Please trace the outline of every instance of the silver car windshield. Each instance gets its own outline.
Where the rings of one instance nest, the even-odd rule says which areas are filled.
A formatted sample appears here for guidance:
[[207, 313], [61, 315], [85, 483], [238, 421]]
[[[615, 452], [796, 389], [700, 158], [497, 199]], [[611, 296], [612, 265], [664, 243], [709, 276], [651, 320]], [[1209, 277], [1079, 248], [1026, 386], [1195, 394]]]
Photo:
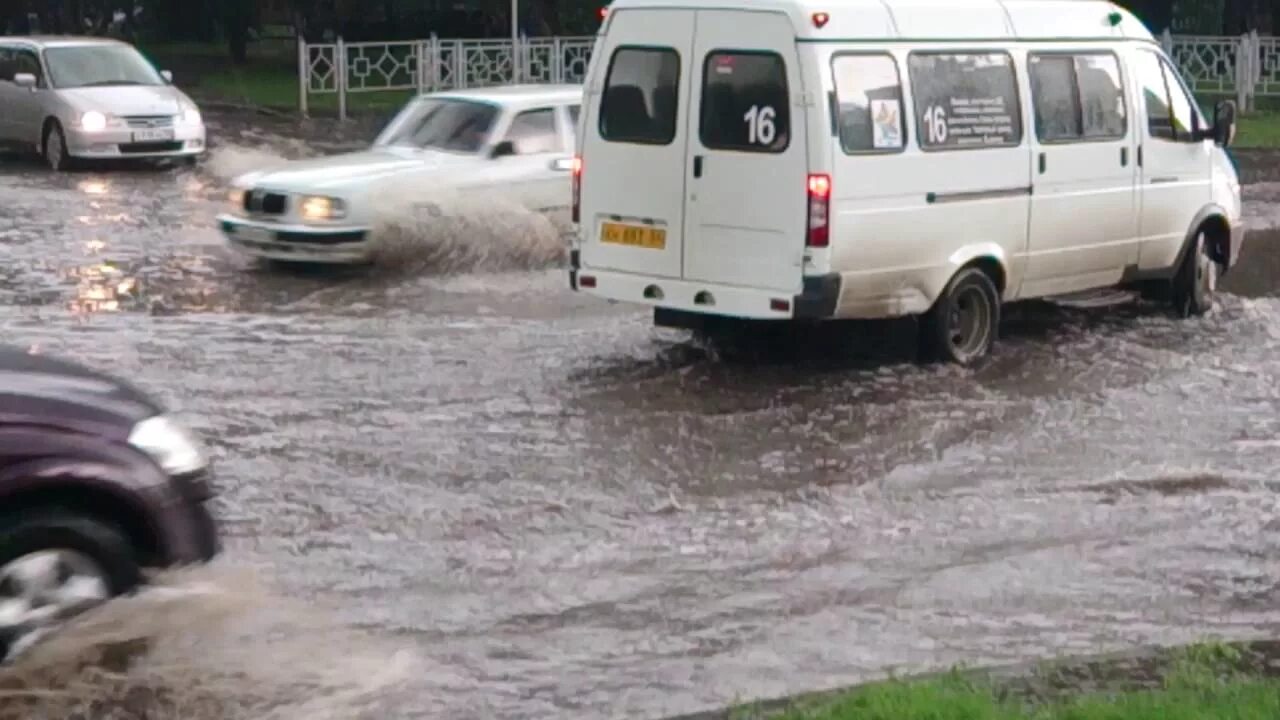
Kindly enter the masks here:
[[52, 87], [64, 89], [103, 86], [159, 86], [165, 84], [163, 78], [147, 60], [132, 47], [120, 46], [80, 46], [49, 48], [44, 52]]
[[484, 147], [499, 114], [499, 107], [487, 103], [457, 99], [425, 99], [409, 104], [374, 143], [381, 146], [392, 145], [469, 154], [475, 153]]

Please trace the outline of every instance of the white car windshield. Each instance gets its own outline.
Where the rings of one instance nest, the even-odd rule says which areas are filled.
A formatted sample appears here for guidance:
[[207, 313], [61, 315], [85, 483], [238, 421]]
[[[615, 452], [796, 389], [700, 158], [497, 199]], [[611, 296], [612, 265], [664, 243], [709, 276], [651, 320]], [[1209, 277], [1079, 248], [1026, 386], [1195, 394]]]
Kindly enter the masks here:
[[131, 46], [79, 46], [50, 48], [45, 51], [45, 58], [53, 88], [74, 88], [104, 86], [159, 86], [165, 84], [163, 78], [147, 60]]
[[383, 146], [391, 145], [440, 150], [458, 153], [476, 153], [484, 146], [499, 114], [499, 107], [487, 103], [457, 99], [433, 99], [420, 100], [406, 107], [374, 144]]

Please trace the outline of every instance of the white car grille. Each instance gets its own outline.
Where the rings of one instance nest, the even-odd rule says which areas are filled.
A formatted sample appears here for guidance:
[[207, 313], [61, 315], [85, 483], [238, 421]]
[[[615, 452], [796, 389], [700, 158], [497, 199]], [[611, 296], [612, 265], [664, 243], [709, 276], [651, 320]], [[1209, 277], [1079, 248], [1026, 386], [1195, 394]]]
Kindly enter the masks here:
[[129, 128], [134, 129], [168, 128], [174, 126], [174, 116], [128, 116], [124, 118], [127, 123]]

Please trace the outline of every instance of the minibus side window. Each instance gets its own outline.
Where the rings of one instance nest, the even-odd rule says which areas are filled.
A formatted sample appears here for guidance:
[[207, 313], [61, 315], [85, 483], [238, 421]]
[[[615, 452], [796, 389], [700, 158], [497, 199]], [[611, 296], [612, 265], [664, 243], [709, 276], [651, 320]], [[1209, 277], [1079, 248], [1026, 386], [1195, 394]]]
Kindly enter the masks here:
[[1019, 146], [1022, 139], [1022, 123], [1016, 79], [1011, 55], [1001, 52], [988, 53], [912, 52], [908, 61], [910, 79], [914, 96], [918, 143], [926, 151], [975, 149]]
[[1113, 54], [1088, 54], [1075, 56], [1075, 67], [1081, 102], [1084, 137], [1092, 139], [1121, 139], [1127, 134], [1127, 109], [1118, 60]]
[[1166, 85], [1159, 59], [1155, 54], [1144, 51], [1137, 54], [1138, 77], [1146, 111], [1149, 135], [1153, 138], [1172, 140], [1176, 140], [1176, 136], [1169, 98], [1169, 89]]
[[1196, 112], [1193, 101], [1187, 95], [1174, 69], [1164, 60], [1160, 58], [1160, 65], [1164, 73], [1166, 84], [1169, 90], [1171, 114], [1175, 132], [1178, 139], [1186, 141], [1191, 139], [1193, 126], [1195, 122], [1194, 117]]
[[1041, 141], [1048, 142], [1080, 139], [1083, 135], [1080, 103], [1077, 91], [1073, 57], [1066, 55], [1048, 55], [1044, 56], [1032, 56], [1029, 63], [1035, 122], [1037, 136]]
[[856, 154], [898, 152], [904, 148], [906, 141], [902, 89], [898, 67], [894, 58], [887, 54], [844, 54], [833, 57], [832, 65], [838, 108], [838, 131], [842, 148], [846, 154]]
[[599, 133], [605, 141], [661, 145], [668, 145], [675, 139], [676, 129], [680, 60], [676, 50], [669, 48], [623, 46], [614, 51], [606, 77], [599, 117]]
[[1118, 62], [1114, 55], [1099, 53], [1049, 53], [1030, 55], [1029, 64], [1037, 136], [1041, 142], [1074, 142], [1123, 138], [1127, 132], [1126, 110]]
[[777, 53], [744, 51], [715, 51], [707, 54], [704, 65], [700, 120], [700, 140], [709, 149], [764, 153], [782, 153], [789, 146], [789, 92], [783, 59]]

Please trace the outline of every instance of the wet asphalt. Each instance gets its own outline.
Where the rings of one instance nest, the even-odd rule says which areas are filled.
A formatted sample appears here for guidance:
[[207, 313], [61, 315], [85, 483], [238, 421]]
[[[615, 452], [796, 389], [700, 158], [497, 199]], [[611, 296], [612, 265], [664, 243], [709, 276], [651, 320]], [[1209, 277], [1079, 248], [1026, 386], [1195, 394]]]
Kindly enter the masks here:
[[[258, 567], [291, 598], [331, 608], [331, 620], [412, 650], [427, 664], [398, 691], [389, 718], [650, 718], [962, 662], [978, 664], [1222, 637], [1275, 636], [1280, 629], [1280, 273], [1274, 233], [1255, 231], [1214, 313], [1184, 322], [1149, 304], [1083, 309], [1040, 304], [1010, 309], [995, 356], [978, 370], [912, 364], [898, 327], [877, 327], [837, 337], [792, 337], [751, 358], [723, 359], [680, 332], [653, 330], [646, 312], [574, 295], [554, 265], [491, 273], [484, 259], [446, 273], [413, 263], [355, 271], [289, 271], [246, 261], [225, 248], [212, 223], [226, 190], [216, 168], [228, 142], [198, 169], [119, 168], [54, 176], [26, 158], [0, 157], [0, 327], [5, 341], [73, 357], [133, 379], [178, 410], [208, 439], [218, 470], [229, 563]], [[1273, 187], [1248, 189], [1252, 223], [1269, 226]], [[239, 129], [236, 142], [256, 152], [288, 144], [270, 132]], [[317, 663], [340, 663], [344, 648], [328, 646], [314, 655]]]

